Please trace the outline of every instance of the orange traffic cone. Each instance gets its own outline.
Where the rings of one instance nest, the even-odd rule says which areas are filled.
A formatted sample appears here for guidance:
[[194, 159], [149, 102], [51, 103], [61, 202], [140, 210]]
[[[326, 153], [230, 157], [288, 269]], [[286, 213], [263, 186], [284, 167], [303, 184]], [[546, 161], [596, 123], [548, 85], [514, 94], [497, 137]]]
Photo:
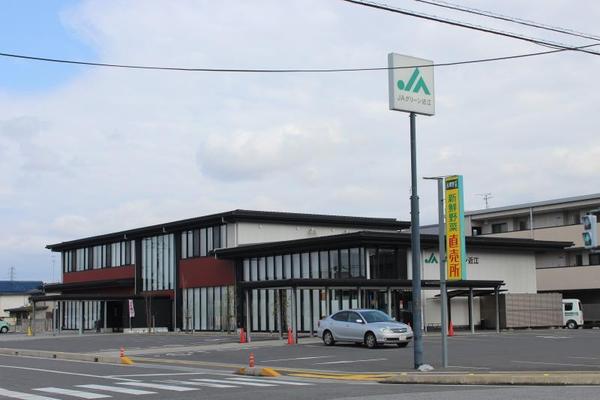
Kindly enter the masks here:
[[255, 366], [255, 358], [253, 353], [251, 351], [249, 358], [249, 367], [252, 368]]
[[294, 338], [293, 333], [291, 328], [288, 328], [287, 344], [289, 345], [293, 345], [295, 342], [294, 343]]
[[452, 321], [449, 322], [448, 336], [454, 336], [454, 330]]
[[244, 328], [241, 328], [240, 331], [240, 343], [246, 343], [247, 341], [246, 334]]

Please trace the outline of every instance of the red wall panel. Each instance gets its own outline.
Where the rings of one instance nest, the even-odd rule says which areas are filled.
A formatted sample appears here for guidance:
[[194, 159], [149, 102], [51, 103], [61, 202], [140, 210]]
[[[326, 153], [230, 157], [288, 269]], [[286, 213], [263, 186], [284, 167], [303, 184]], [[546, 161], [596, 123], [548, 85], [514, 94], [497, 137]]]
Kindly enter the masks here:
[[74, 272], [64, 273], [63, 276], [63, 283], [85, 282], [94, 281], [112, 280], [134, 278], [135, 276], [135, 266], [129, 265], [130, 266], [113, 267], [101, 269]]
[[233, 261], [216, 259], [212, 257], [200, 257], [196, 258], [185, 259], [181, 260], [179, 266], [180, 287], [184, 288], [197, 287], [220, 286], [233, 285], [235, 282], [235, 267]]

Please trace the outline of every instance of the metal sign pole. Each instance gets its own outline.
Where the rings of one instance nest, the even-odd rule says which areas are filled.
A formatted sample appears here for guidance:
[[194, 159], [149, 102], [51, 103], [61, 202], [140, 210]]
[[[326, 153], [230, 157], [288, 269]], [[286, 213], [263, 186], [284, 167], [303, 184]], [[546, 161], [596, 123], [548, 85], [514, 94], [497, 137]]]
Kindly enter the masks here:
[[419, 213], [419, 201], [417, 189], [417, 165], [416, 142], [416, 113], [410, 112], [410, 132], [411, 154], [411, 242], [412, 264], [412, 308], [413, 320], [414, 342], [414, 368], [417, 369], [423, 364], [423, 341], [422, 326], [421, 303], [421, 261]]
[[441, 327], [442, 349], [442, 364], [444, 368], [448, 368], [447, 337], [448, 324], [447, 319], [448, 312], [447, 307], [447, 293], [446, 284], [445, 261], [445, 231], [444, 208], [444, 178], [438, 178], [438, 215], [439, 221], [438, 225], [439, 243], [439, 254], [440, 276], [440, 291], [441, 313]]

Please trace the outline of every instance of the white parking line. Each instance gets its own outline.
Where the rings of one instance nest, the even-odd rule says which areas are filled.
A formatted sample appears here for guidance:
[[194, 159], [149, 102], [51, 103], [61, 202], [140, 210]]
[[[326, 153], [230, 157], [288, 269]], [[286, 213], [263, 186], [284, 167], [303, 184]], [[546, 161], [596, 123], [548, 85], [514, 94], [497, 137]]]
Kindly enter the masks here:
[[485, 367], [481, 367], [463, 366], [450, 365], [447, 367], [452, 368], [466, 369], [483, 370], [489, 370], [492, 368]]
[[574, 357], [569, 357], [567, 358], [579, 359], [596, 360], [600, 359], [596, 357], [588, 357], [576, 356], [572, 356]]
[[236, 388], [237, 386], [225, 384], [212, 383], [204, 382], [186, 381], [178, 380], [165, 380], [167, 381], [162, 381], [162, 382], [170, 384], [178, 384], [196, 386], [202, 386], [216, 388]]
[[0, 396], [2, 396], [15, 399], [26, 400], [57, 400], [57, 399], [49, 397], [32, 394], [25, 393], [12, 391], [0, 388]]
[[32, 390], [47, 392], [55, 394], [60, 394], [75, 397], [86, 399], [91, 399], [110, 398], [110, 395], [99, 394], [95, 393], [76, 390], [59, 388], [55, 387], [47, 387], [43, 388], [36, 388]]
[[194, 388], [179, 386], [169, 385], [153, 383], [139, 382], [119, 382], [118, 384], [124, 385], [135, 386], [166, 390], [181, 392], [190, 391], [194, 391], [198, 388]]
[[316, 363], [313, 365], [321, 365], [340, 364], [347, 364], [351, 363], [368, 362], [381, 361], [385, 361], [388, 359], [384, 358], [379, 358], [375, 359], [371, 359], [353, 360], [333, 361], [327, 362]]
[[139, 395], [154, 394], [157, 392], [148, 391], [144, 390], [134, 389], [119, 387], [105, 385], [93, 384], [87, 384], [85, 385], [76, 385], [76, 387], [98, 390], [102, 390], [112, 392], [127, 394], [134, 395]]
[[201, 382], [215, 383], [220, 384], [232, 384], [251, 386], [264, 387], [268, 387], [275, 386], [277, 385], [265, 383], [243, 382], [232, 382], [227, 380], [207, 379], [191, 379], [192, 381]]
[[261, 379], [245, 378], [241, 377], [238, 377], [234, 378], [226, 378], [229, 380], [237, 382], [237, 381], [252, 382], [265, 382], [279, 384], [287, 385], [306, 386], [311, 386], [314, 384], [308, 383], [282, 380], [266, 378]]
[[566, 366], [587, 367], [600, 368], [600, 365], [581, 364], [567, 363], [558, 363], [546, 362], [532, 361], [528, 361], [512, 360], [510, 361], [515, 363], [530, 364], [547, 365]]
[[318, 359], [327, 358], [331, 358], [334, 356], [313, 356], [309, 357], [305, 357], [289, 358], [277, 359], [265, 360], [261, 360], [261, 362], [273, 362], [290, 361], [301, 360]]

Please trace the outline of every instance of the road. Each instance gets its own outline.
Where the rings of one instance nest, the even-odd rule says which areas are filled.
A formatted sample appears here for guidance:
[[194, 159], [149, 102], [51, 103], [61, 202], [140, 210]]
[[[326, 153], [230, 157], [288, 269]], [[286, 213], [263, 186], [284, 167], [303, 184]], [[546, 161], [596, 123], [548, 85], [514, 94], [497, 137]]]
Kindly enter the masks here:
[[266, 398], [297, 399], [409, 399], [413, 400], [440, 399], [456, 400], [517, 398], [524, 400], [575, 398], [585, 400], [597, 399], [600, 394], [600, 389], [589, 387], [482, 387], [395, 385], [361, 382], [300, 379], [283, 376], [279, 378], [259, 378], [239, 377], [226, 370], [139, 365], [131, 366], [9, 356], [0, 356], [0, 398], [29, 400], [106, 399], [129, 399], [133, 397], [143, 399], [237, 399], [262, 400]]

